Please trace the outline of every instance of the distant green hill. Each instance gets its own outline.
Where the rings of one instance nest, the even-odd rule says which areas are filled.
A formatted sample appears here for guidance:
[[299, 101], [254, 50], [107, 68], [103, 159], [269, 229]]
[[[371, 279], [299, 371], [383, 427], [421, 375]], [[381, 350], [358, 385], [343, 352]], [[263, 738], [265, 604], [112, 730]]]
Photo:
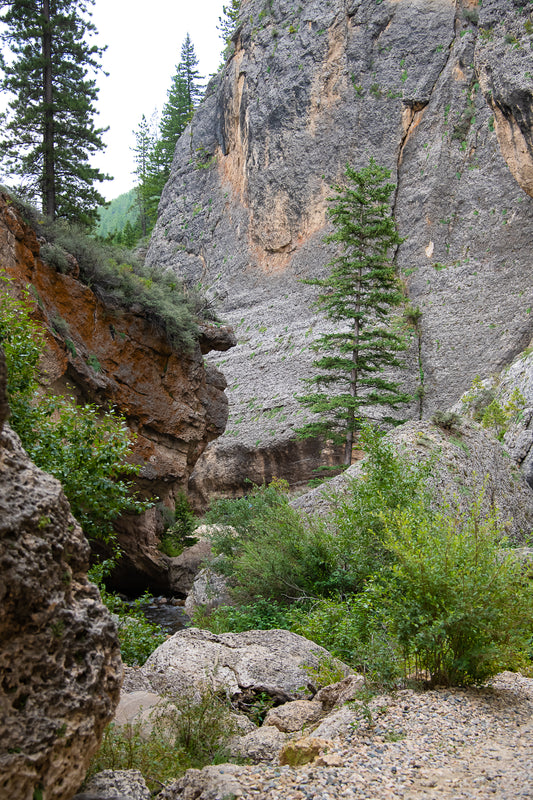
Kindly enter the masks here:
[[135, 189], [131, 189], [129, 192], [122, 194], [111, 202], [109, 207], [99, 207], [99, 224], [96, 229], [96, 234], [104, 238], [111, 234], [123, 231], [128, 221], [134, 228], [139, 215], [138, 209], [135, 203]]

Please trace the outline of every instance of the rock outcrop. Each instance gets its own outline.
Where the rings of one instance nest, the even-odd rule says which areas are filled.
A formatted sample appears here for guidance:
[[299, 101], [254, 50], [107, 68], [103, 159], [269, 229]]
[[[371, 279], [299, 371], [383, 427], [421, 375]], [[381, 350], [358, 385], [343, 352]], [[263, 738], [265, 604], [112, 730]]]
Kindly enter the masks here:
[[529, 276], [533, 247], [530, 232], [533, 221], [533, 97], [531, 37], [526, 8], [522, 0], [438, 0], [341, 0], [289, 3], [284, 0], [244, 0], [234, 52], [221, 73], [209, 85], [206, 98], [177, 146], [171, 178], [164, 191], [147, 261], [201, 283], [218, 299], [223, 316], [235, 326], [240, 344], [228, 354], [212, 359], [223, 368], [229, 384], [230, 418], [226, 433], [198, 460], [193, 483], [203, 495], [220, 487], [227, 493], [238, 492], [247, 476], [258, 482], [275, 474], [296, 483], [306, 481], [317, 462], [335, 458], [294, 441], [293, 431], [306, 417], [294, 396], [302, 392], [301, 379], [309, 375], [313, 354], [309, 346], [324, 326], [312, 306], [315, 290], [299, 280], [321, 275], [334, 252], [322, 239], [330, 230], [326, 215], [331, 184], [341, 181], [346, 162], [361, 168], [371, 156], [390, 169], [397, 187], [393, 209], [403, 241], [394, 256], [412, 303], [422, 310], [420, 337], [414, 333], [405, 383], [413, 391], [423, 375], [424, 415], [455, 402], [477, 374], [499, 372], [531, 340], [533, 289]]
[[[429, 459], [434, 461], [426, 483], [432, 491], [437, 505], [451, 502], [464, 512], [482, 495], [482, 512], [487, 513], [493, 508], [498, 509], [503, 529], [515, 544], [526, 540], [533, 529], [533, 493], [524, 476], [503, 445], [479, 425], [468, 420], [463, 421], [451, 430], [446, 430], [428, 421], [410, 422], [391, 431], [387, 437], [397, 451], [413, 463], [423, 463]], [[291, 505], [308, 513], [324, 513], [331, 507], [331, 494], [345, 492], [348, 480], [359, 477], [365, 465], [363, 461], [352, 465], [342, 474], [292, 501]]]
[[[224, 377], [215, 367], [203, 365], [203, 355], [213, 347], [224, 350], [233, 345], [233, 335], [230, 330], [206, 324], [201, 326], [199, 344], [192, 353], [178, 352], [172, 348], [163, 332], [155, 327], [140, 313], [127, 312], [106, 302], [71, 274], [62, 274], [39, 259], [40, 243], [33, 228], [25, 222], [6, 196], [0, 193], [0, 262], [19, 291], [29, 286], [35, 302], [35, 317], [47, 326], [47, 351], [43, 367], [46, 382], [53, 392], [70, 394], [82, 402], [94, 402], [107, 408], [112, 406], [124, 415], [135, 437], [133, 459], [143, 465], [137, 482], [142, 493], [171, 505], [180, 489], [185, 488], [196, 461], [208, 443], [223, 432], [227, 418], [227, 402]], [[137, 581], [142, 589], [149, 582], [154, 590], [168, 591], [168, 559], [156, 549], [162, 529], [155, 508], [141, 517], [123, 518], [118, 525], [120, 543], [127, 555], [115, 580], [126, 591], [134, 591]]]
[[509, 367], [503, 370], [499, 375], [485, 378], [477, 393], [487, 392], [484, 399], [484, 408], [479, 408], [479, 403], [471, 403], [472, 390], [465, 394], [454, 408], [457, 412], [480, 416], [487, 408], [488, 404], [494, 400], [499, 408], [502, 426], [500, 432], [503, 437], [504, 446], [513, 460], [518, 464], [529, 486], [533, 489], [533, 354], [531, 345], [518, 356]]
[[[98, 747], [104, 727], [112, 717], [119, 698], [122, 667], [115, 626], [96, 589], [87, 579], [89, 546], [74, 518], [58, 481], [37, 469], [29, 460], [16, 435], [5, 424], [0, 433], [0, 663], [0, 796], [17, 800], [29, 800], [40, 797], [50, 800], [69, 800], [81, 783], [90, 759]], [[5, 386], [5, 363], [0, 350], [0, 425], [7, 409], [3, 401]]]

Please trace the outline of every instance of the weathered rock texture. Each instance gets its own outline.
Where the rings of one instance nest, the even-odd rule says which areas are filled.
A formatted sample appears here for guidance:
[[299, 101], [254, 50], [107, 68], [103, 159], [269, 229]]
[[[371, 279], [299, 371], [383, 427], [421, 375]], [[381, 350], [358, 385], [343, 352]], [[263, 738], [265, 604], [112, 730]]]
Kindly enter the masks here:
[[[455, 429], [447, 431], [427, 421], [410, 422], [391, 431], [387, 437], [397, 451], [414, 463], [422, 463], [433, 458], [433, 464], [426, 484], [433, 492], [437, 505], [450, 502], [465, 512], [482, 495], [482, 511], [487, 514], [493, 508], [498, 508], [503, 530], [516, 543], [523, 542], [533, 530], [533, 492], [515, 462], [505, 448], [490, 433], [477, 424], [464, 419]], [[330, 508], [332, 493], [345, 491], [349, 480], [360, 477], [365, 462], [358, 462], [343, 473], [325, 484], [293, 500], [291, 505], [309, 513], [323, 513]]]
[[[319, 667], [321, 659], [331, 657], [326, 650], [303, 637], [285, 630], [257, 630], [240, 633], [215, 634], [195, 627], [179, 631], [157, 648], [137, 673], [140, 680], [129, 674], [128, 691], [149, 689], [158, 693], [166, 692], [177, 694], [183, 691], [207, 686], [217, 690], [222, 690], [239, 702], [262, 692], [269, 694], [280, 703], [307, 696], [313, 693], [306, 685], [313, 681], [308, 671]], [[347, 674], [352, 671], [340, 662], [336, 662]]]
[[59, 483], [31, 463], [14, 434], [6, 424], [0, 434], [0, 676], [0, 796], [14, 800], [32, 800], [41, 796], [47, 800], [70, 800], [83, 778], [90, 759], [98, 747], [104, 727], [111, 718], [118, 702], [122, 669], [115, 627], [95, 588], [87, 579], [89, 546], [72, 515]]
[[[33, 228], [26, 224], [6, 196], [0, 194], [0, 262], [19, 290], [29, 286], [37, 301], [34, 315], [47, 326], [47, 352], [43, 366], [47, 382], [54, 392], [70, 394], [80, 399], [115, 408], [126, 416], [129, 426], [136, 436], [133, 457], [142, 467], [138, 483], [143, 493], [171, 504], [177, 492], [186, 485], [196, 461], [208, 442], [223, 432], [227, 418], [227, 402], [224, 377], [215, 367], [204, 365], [202, 355], [214, 347], [225, 349], [233, 344], [230, 330], [203, 325], [199, 346], [190, 354], [175, 352], [164, 335], [139, 313], [131, 313], [104, 303], [94, 292], [71, 275], [60, 274], [39, 258], [40, 245]], [[133, 589], [136, 573], [141, 573], [141, 583], [151, 580], [154, 589], [168, 589], [168, 561], [157, 549], [159, 528], [156, 509], [140, 517], [124, 518], [119, 525], [119, 540], [127, 554], [122, 571], [124, 590]]]
[[147, 260], [203, 283], [219, 300], [224, 315], [236, 328], [240, 346], [216, 360], [229, 380], [230, 420], [225, 436], [208, 449], [194, 470], [199, 491], [238, 488], [249, 468], [252, 479], [284, 474], [295, 483], [306, 479], [320, 455], [290, 442], [294, 429], [306, 418], [296, 400], [313, 358], [308, 346], [324, 326], [310, 305], [316, 290], [298, 280], [322, 274], [334, 251], [322, 241], [330, 229], [325, 216], [332, 183], [341, 180], [346, 161], [361, 168], [371, 156], [390, 169], [395, 182], [394, 213], [404, 240], [394, 256], [413, 303], [422, 309], [420, 360], [416, 341], [411, 348], [406, 386], [414, 390], [422, 369], [425, 393], [423, 414], [452, 403], [467, 389], [476, 373], [497, 372], [527, 345], [533, 329], [531, 279], [533, 204], [533, 58], [525, 4], [520, 0], [457, 0], [333, 0], [327, 4], [318, 0], [242, 0], [242, 23], [235, 41], [235, 51], [222, 73], [211, 82], [204, 102], [177, 146], [171, 178], [163, 195]]
[[[483, 385], [495, 399], [508, 418], [503, 438], [504, 445], [511, 456], [519, 465], [528, 484], [533, 490], [533, 359], [532, 344], [517, 357], [512, 364], [498, 375], [483, 379]], [[468, 402], [473, 392], [469, 391], [454, 408], [457, 412], [473, 414], [474, 406]]]

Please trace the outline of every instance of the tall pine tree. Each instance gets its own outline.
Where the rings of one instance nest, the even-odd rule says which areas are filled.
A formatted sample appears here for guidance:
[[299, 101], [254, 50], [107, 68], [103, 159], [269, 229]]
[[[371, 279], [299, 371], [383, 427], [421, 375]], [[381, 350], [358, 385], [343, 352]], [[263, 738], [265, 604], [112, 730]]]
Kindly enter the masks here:
[[102, 134], [106, 131], [94, 125], [95, 103], [99, 94], [94, 77], [101, 69], [102, 48], [89, 43], [89, 37], [97, 32], [91, 21], [89, 7], [95, 0], [13, 0], [0, 3], [3, 12], [0, 17], [6, 28], [1, 38], [10, 50], [1, 84], [2, 90], [12, 95], [7, 111], [3, 116], [0, 149], [7, 180], [22, 179], [16, 188], [32, 200], [41, 199], [43, 212], [51, 218], [60, 217], [91, 224], [97, 217], [97, 206], [105, 202], [93, 184], [108, 178], [89, 163], [91, 155], [104, 148]]
[[390, 327], [391, 310], [403, 302], [403, 294], [388, 252], [402, 241], [390, 212], [390, 197], [395, 185], [386, 182], [391, 173], [371, 159], [369, 166], [358, 171], [347, 165], [345, 186], [334, 186], [337, 193], [329, 212], [336, 231], [325, 240], [340, 243], [340, 254], [330, 263], [331, 271], [326, 278], [305, 281], [320, 288], [316, 305], [339, 328], [333, 332], [320, 335], [312, 349], [321, 355], [312, 363], [318, 374], [306, 380], [316, 391], [297, 399], [320, 417], [296, 431], [303, 438], [322, 436], [344, 447], [344, 464], [350, 465], [356, 435], [371, 407], [382, 406], [394, 409], [411, 398], [400, 390], [400, 384], [383, 375], [384, 369], [402, 365], [397, 354], [403, 347], [402, 339]]
[[176, 144], [179, 138], [192, 118], [195, 107], [201, 99], [203, 90], [201, 78], [197, 69], [198, 62], [188, 33], [181, 48], [181, 58], [171, 82], [171, 86], [167, 93], [167, 100], [162, 112], [158, 133], [154, 134], [144, 115], [136, 132], [135, 163], [135, 173], [139, 180], [137, 191], [141, 208], [147, 222], [147, 233], [151, 230], [156, 221], [158, 203], [163, 189], [169, 178]]

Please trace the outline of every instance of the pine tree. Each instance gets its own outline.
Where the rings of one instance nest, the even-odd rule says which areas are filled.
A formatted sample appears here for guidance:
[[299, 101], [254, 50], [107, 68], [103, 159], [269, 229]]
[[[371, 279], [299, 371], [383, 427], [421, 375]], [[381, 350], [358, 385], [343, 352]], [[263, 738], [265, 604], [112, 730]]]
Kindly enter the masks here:
[[17, 188], [31, 200], [41, 199], [43, 212], [51, 218], [60, 217], [85, 223], [92, 223], [97, 218], [97, 206], [106, 202], [93, 185], [108, 178], [90, 164], [90, 157], [105, 146], [101, 137], [105, 130], [96, 128], [94, 122], [98, 92], [94, 76], [101, 68], [102, 48], [88, 42], [88, 38], [96, 33], [88, 8], [95, 0], [13, 0], [0, 3], [3, 10], [0, 20], [7, 27], [1, 38], [9, 47], [12, 58], [5, 63], [1, 88], [13, 96], [2, 120], [3, 133], [0, 149], [8, 179], [19, 177], [23, 180]]
[[391, 310], [402, 303], [403, 295], [388, 252], [402, 242], [390, 212], [389, 200], [395, 184], [385, 183], [391, 173], [371, 159], [369, 166], [358, 171], [347, 165], [345, 186], [334, 186], [338, 196], [329, 200], [335, 204], [327, 211], [336, 230], [325, 241], [340, 243], [340, 254], [330, 263], [331, 271], [324, 279], [312, 279], [305, 282], [321, 288], [315, 305], [339, 328], [335, 332], [322, 334], [313, 345], [313, 350], [321, 355], [312, 363], [319, 373], [306, 381], [319, 390], [299, 398], [300, 402], [321, 417], [296, 431], [303, 438], [322, 436], [344, 447], [344, 464], [350, 465], [356, 434], [372, 407], [383, 406], [394, 409], [409, 400], [409, 396], [401, 391], [398, 383], [384, 376], [383, 369], [402, 365], [397, 354], [403, 347], [402, 339], [390, 327]]
[[[142, 236], [146, 236], [155, 223], [158, 198], [155, 207], [151, 197], [159, 190], [159, 183], [157, 179], [157, 171], [154, 166], [155, 150], [157, 139], [157, 132], [155, 128], [155, 112], [149, 122], [143, 113], [138, 129], [134, 132], [136, 144], [133, 149], [135, 164], [134, 174], [137, 179], [137, 185], [135, 191]], [[157, 182], [157, 188], [153, 185]]]
[[229, 5], [223, 5], [223, 16], [219, 17], [219, 23], [217, 28], [220, 32], [220, 37], [224, 40], [225, 46], [222, 55], [225, 62], [233, 51], [232, 38], [237, 26], [241, 4], [241, 0], [230, 0]]
[[142, 214], [146, 222], [146, 232], [149, 232], [155, 223], [159, 200], [164, 187], [169, 178], [176, 144], [192, 117], [195, 107], [202, 96], [202, 80], [197, 69], [198, 62], [188, 33], [181, 48], [181, 60], [172, 79], [171, 86], [167, 93], [167, 102], [163, 108], [158, 133], [154, 133], [153, 126], [148, 123], [144, 114], [136, 134], [135, 160], [136, 166], [135, 172], [139, 181], [137, 189]]

